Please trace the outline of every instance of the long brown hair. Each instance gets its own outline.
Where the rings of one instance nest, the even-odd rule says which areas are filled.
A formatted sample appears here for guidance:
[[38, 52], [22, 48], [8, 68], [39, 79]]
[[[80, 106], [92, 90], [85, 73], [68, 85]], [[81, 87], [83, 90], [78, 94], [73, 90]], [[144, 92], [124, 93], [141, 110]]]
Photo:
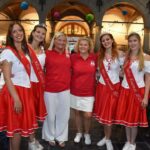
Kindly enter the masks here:
[[[28, 41], [31, 45], [33, 41], [33, 34], [32, 36], [33, 32], [34, 32], [38, 29], [36, 28], [43, 28], [47, 33], [47, 29], [45, 25], [43, 24], [37, 24], [39, 25], [35, 25], [33, 30], [31, 32], [29, 36]], [[46, 43], [44, 38], [44, 41], [40, 42], [39, 45], [40, 46], [41, 46], [45, 47], [45, 43]], [[46, 38], [46, 35], [45, 36]]]
[[30, 56], [29, 51], [27, 44], [26, 38], [25, 35], [25, 31], [23, 27], [20, 23], [16, 22], [12, 22], [14, 23], [10, 24], [8, 30], [6, 40], [6, 46], [10, 46], [11, 47], [15, 50], [16, 50], [16, 51], [18, 54], [19, 55], [18, 51], [15, 45], [14, 46], [14, 41], [12, 37], [12, 32], [14, 25], [16, 25], [20, 26], [21, 30], [22, 30], [24, 35], [21, 45], [22, 49], [25, 55], [26, 54]]
[[[128, 35], [128, 42], [129, 40], [132, 36], [133, 36], [137, 38], [139, 42], [140, 46], [137, 54], [137, 57], [139, 61], [138, 67], [139, 71], [142, 71], [144, 67], [144, 57], [143, 50], [141, 46], [141, 39], [139, 34], [135, 32], [134, 32]], [[131, 51], [131, 49], [129, 48], [126, 58], [125, 62], [130, 59]]]
[[101, 68], [101, 65], [104, 59], [106, 50], [103, 45], [102, 42], [102, 40], [103, 36], [107, 35], [113, 40], [112, 47], [112, 51], [111, 49], [112, 53], [112, 59], [116, 59], [114, 58], [118, 57], [117, 45], [114, 39], [112, 34], [110, 33], [103, 33], [100, 37], [100, 46], [101, 44], [99, 55], [98, 63]]

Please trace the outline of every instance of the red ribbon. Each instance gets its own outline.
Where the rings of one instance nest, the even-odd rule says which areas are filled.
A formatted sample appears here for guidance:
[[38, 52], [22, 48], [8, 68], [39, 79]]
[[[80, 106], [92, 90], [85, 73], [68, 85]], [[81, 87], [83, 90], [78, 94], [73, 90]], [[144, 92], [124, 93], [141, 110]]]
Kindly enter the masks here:
[[28, 46], [30, 54], [32, 61], [32, 65], [36, 75], [40, 83], [44, 90], [45, 86], [45, 79], [43, 70], [41, 65], [33, 49], [29, 46]]
[[23, 65], [30, 79], [30, 74], [31, 70], [30, 67], [30, 63], [28, 59], [26, 58], [24, 53], [20, 51], [18, 51], [18, 54], [16, 50], [9, 46], [5, 47], [12, 51], [15, 55], [20, 61]]
[[130, 63], [131, 65], [130, 61], [127, 61], [124, 67], [124, 71], [126, 76], [126, 79], [130, 88], [135, 94], [137, 100], [141, 103], [143, 98], [142, 99], [142, 95], [138, 92], [139, 90], [139, 88], [136, 82], [131, 69], [130, 68]]
[[108, 88], [112, 91], [113, 97], [114, 95], [117, 99], [119, 97], [119, 93], [118, 90], [116, 90], [114, 85], [111, 81], [107, 73], [103, 62], [100, 69], [100, 72], [102, 75], [105, 82], [106, 86], [108, 86]]

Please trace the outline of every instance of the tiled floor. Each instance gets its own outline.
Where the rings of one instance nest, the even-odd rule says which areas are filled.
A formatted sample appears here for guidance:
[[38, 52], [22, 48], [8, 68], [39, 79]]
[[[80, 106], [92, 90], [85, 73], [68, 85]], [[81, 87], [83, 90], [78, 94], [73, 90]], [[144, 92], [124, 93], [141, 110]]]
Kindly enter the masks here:
[[[71, 115], [69, 131], [69, 142], [66, 143], [66, 147], [62, 150], [107, 150], [105, 146], [101, 147], [97, 147], [96, 144], [103, 136], [103, 127], [93, 119], [92, 120], [92, 127], [91, 131], [92, 145], [88, 146], [85, 146], [84, 143], [84, 139], [79, 143], [81, 144], [75, 144], [73, 141], [74, 136], [76, 132], [75, 129], [75, 127], [73, 119], [74, 118], [72, 112]], [[122, 148], [126, 139], [125, 138], [124, 128], [121, 126], [114, 126], [113, 128], [112, 139], [114, 150], [122, 150]], [[141, 128], [140, 127], [139, 132], [136, 142], [137, 140], [137, 149], [135, 150], [150, 150], [150, 137], [148, 137], [144, 136], [148, 133], [148, 128]], [[61, 150], [58, 146], [56, 147], [50, 147], [46, 141], [41, 140], [41, 128], [39, 128], [37, 132], [37, 137], [40, 142], [44, 147], [44, 150]], [[27, 145], [27, 139], [23, 139], [22, 142], [21, 146], [21, 150], [28, 150]]]

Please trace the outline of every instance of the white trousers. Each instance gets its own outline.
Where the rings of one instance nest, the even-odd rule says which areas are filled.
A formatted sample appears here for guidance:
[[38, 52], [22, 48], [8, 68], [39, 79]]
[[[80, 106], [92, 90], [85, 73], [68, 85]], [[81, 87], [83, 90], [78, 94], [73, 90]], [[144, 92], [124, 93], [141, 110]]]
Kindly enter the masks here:
[[70, 115], [70, 90], [68, 90], [61, 92], [57, 93], [45, 92], [44, 95], [45, 102], [48, 115], [47, 116], [44, 122], [42, 130], [42, 139], [44, 139], [47, 141], [55, 140], [60, 141], [67, 141], [68, 139], [68, 123]]

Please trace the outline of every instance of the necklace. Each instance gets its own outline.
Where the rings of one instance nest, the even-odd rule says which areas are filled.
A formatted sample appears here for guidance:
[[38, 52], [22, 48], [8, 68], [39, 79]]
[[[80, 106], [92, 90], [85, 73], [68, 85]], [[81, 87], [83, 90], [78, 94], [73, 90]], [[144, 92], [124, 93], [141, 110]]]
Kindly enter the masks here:
[[107, 67], [108, 71], [111, 69], [112, 57], [110, 54], [106, 53], [105, 56], [105, 58], [108, 64]]

